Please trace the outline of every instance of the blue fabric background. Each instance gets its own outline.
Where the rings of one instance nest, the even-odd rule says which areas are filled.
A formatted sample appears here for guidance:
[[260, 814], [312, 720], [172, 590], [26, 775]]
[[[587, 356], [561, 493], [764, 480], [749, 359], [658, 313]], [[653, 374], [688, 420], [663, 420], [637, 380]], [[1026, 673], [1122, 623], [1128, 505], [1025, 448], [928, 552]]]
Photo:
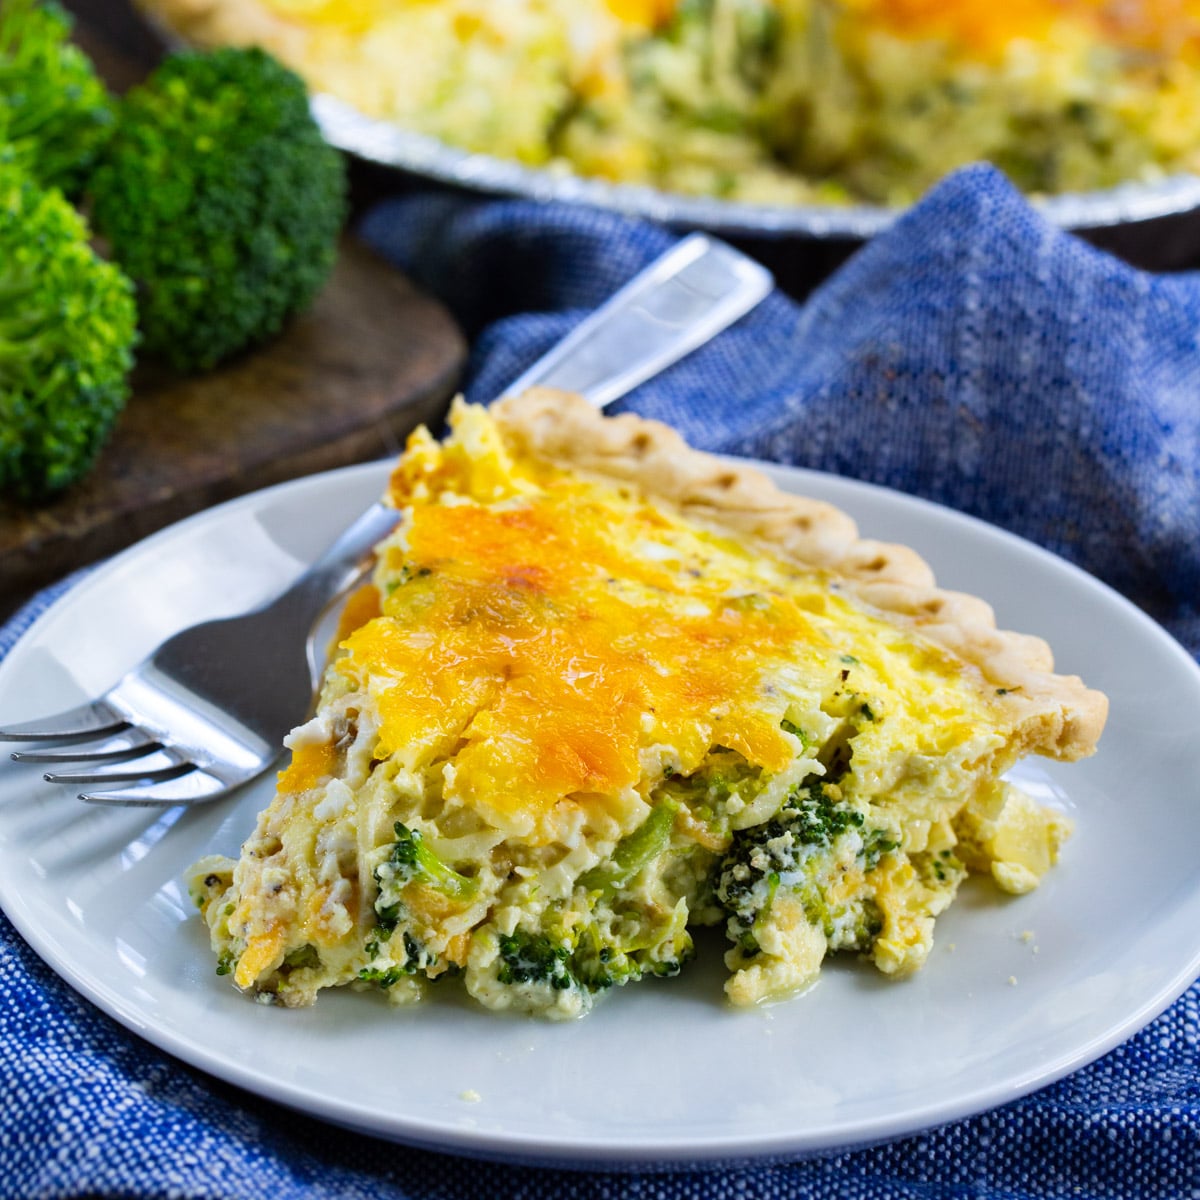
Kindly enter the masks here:
[[[799, 306], [778, 293], [726, 335], [619, 405], [668, 421], [699, 446], [838, 472], [912, 492], [976, 514], [1051, 548], [1119, 588], [1156, 617], [1195, 655], [1200, 644], [1200, 275], [1145, 276], [1047, 226], [995, 171], [979, 166], [952, 177]], [[1200, 1198], [1200, 985], [1138, 1035], [1088, 1068], [1008, 1107], [893, 1144], [819, 1160], [738, 1170], [621, 1177], [480, 1164], [377, 1142], [292, 1114], [189, 1069], [133, 1038], [58, 981], [0, 916], [0, 1197], [118, 1196], [370, 1198], [546, 1197], [745, 1200], [1109, 1197]], [[674, 237], [661, 229], [592, 211], [425, 196], [391, 203], [368, 216], [362, 236], [449, 304], [475, 340], [466, 387], [470, 399], [488, 399]], [[69, 579], [36, 599], [0, 632], [0, 658], [35, 617], [73, 582]]]

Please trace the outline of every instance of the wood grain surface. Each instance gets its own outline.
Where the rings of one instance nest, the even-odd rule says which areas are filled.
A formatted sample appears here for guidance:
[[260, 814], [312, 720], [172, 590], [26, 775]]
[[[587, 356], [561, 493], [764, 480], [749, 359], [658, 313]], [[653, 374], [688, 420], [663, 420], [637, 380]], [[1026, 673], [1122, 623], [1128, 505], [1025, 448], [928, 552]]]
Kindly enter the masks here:
[[[91, 476], [48, 506], [31, 508], [0, 502], [0, 616], [10, 611], [38, 587], [200, 509], [254, 489], [306, 474], [394, 453], [414, 425], [439, 418], [455, 388], [465, 356], [464, 339], [445, 310], [347, 236], [332, 277], [310, 311], [294, 321], [278, 340], [205, 376], [184, 379], [143, 364], [135, 372], [131, 400]], [[158, 47], [118, 0], [98, 4], [81, 1], [73, 6], [79, 19], [77, 35], [114, 87], [124, 87], [142, 75], [158, 54]]]

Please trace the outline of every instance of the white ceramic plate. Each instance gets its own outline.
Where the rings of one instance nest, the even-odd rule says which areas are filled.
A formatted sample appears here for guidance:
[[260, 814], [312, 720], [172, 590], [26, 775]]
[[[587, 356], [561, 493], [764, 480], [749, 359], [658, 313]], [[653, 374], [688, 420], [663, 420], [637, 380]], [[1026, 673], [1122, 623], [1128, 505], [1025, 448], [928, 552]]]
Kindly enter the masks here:
[[[1014, 1099], [1085, 1064], [1138, 1030], [1186, 988], [1200, 969], [1200, 878], [1194, 868], [1200, 833], [1200, 668], [1152, 622], [1093, 579], [1029, 544], [948, 510], [873, 487], [812, 473], [775, 471], [781, 483], [840, 504], [873, 536], [909, 542], [930, 559], [944, 585], [980, 592], [995, 604], [1001, 624], [1049, 637], [1063, 671], [1080, 673], [1113, 698], [1109, 728], [1094, 759], [1068, 766], [1036, 763], [1020, 769], [1023, 783], [1076, 817], [1078, 829], [1059, 867], [1032, 896], [1007, 900], [982, 883], [968, 887], [939, 923], [937, 944], [923, 973], [894, 983], [854, 960], [829, 964], [815, 989], [792, 1001], [744, 1013], [722, 1005], [719, 939], [678, 980], [648, 982], [611, 995], [583, 1022], [558, 1025], [488, 1014], [446, 994], [417, 1010], [393, 1010], [372, 994], [327, 994], [309, 1011], [255, 1005], [216, 975], [205, 935], [179, 879], [202, 852], [235, 852], [270, 792], [266, 782], [209, 809], [155, 811], [88, 808], [26, 767], [0, 766], [0, 904], [42, 957], [74, 987], [141, 1037], [224, 1080], [331, 1121], [396, 1140], [447, 1151], [530, 1161], [614, 1166], [746, 1160], [813, 1153], [903, 1135]], [[381, 490], [387, 466], [373, 464], [290, 483], [216, 508], [150, 538], [99, 569], [48, 612], [0, 665], [0, 721], [34, 718], [99, 692], [165, 635], [199, 618], [244, 607], [279, 589]]]

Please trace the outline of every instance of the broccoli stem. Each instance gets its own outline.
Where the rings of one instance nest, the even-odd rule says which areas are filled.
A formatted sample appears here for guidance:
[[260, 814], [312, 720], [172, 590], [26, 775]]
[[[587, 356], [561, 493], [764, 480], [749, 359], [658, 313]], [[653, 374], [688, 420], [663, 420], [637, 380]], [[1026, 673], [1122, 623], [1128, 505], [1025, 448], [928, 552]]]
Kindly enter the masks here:
[[444, 894], [456, 899], [464, 899], [472, 897], [478, 889], [478, 880], [459, 874], [442, 861], [426, 844], [420, 832], [413, 830], [410, 834], [414, 848], [414, 864], [416, 875]]
[[396, 839], [385, 865], [392, 869], [390, 873], [396, 886], [401, 888], [411, 882], [424, 882], [451, 898], [468, 900], [478, 890], [478, 881], [454, 871], [429, 848], [422, 834], [398, 821], [393, 824]]
[[598, 891], [607, 896], [613, 895], [624, 887], [666, 848], [679, 806], [678, 802], [672, 799], [663, 799], [652, 811], [650, 815], [638, 828], [619, 843], [607, 862], [599, 864], [580, 877], [578, 882], [588, 891]]

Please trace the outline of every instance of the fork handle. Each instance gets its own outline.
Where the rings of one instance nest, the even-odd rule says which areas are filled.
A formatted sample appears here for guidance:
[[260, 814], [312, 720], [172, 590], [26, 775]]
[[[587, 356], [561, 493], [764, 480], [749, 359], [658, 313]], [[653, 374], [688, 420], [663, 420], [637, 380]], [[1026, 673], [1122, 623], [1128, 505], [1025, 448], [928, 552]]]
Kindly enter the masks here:
[[[768, 270], [725, 243], [698, 233], [686, 237], [640, 272], [504, 391], [512, 395], [538, 384], [579, 392], [601, 408], [679, 360], [749, 311], [768, 294], [774, 283]], [[313, 566], [270, 606], [303, 628], [310, 628], [331, 602], [361, 574], [362, 564], [376, 544], [394, 528], [399, 514], [382, 504], [375, 504], [337, 539]]]
[[686, 237], [633, 278], [507, 388], [504, 395], [516, 395], [536, 385], [580, 393], [601, 409], [696, 349], [756, 306], [773, 289], [772, 275], [763, 266], [724, 243], [699, 233]]

